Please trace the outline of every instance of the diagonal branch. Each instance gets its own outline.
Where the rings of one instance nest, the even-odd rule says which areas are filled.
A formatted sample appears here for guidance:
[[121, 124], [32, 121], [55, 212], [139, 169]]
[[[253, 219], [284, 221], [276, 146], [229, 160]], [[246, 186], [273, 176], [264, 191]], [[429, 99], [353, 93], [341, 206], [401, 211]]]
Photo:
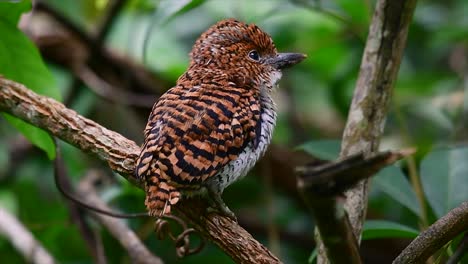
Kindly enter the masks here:
[[10, 240], [13, 246], [23, 255], [25, 259], [28, 263], [47, 264], [52, 264], [57, 263], [55, 260], [43, 246], [35, 239], [30, 231], [26, 229], [24, 225], [4, 208], [0, 207], [0, 236], [3, 236]]
[[325, 246], [328, 259], [331, 263], [362, 263], [358, 248], [358, 244], [353, 232], [346, 212], [343, 205], [345, 200], [343, 193], [360, 181], [372, 176], [381, 169], [390, 164], [400, 159], [413, 153], [414, 151], [410, 149], [397, 152], [384, 152], [366, 157], [361, 154], [351, 156], [339, 161], [332, 162], [317, 166], [309, 165], [303, 167], [299, 167], [297, 171], [297, 180], [298, 188], [309, 208], [313, 216], [322, 241]]
[[[0, 77], [0, 110], [13, 115], [25, 121], [43, 129], [55, 136], [75, 146], [85, 152], [93, 154], [107, 163], [111, 169], [120, 174], [136, 186], [142, 189], [142, 184], [136, 179], [133, 173], [135, 166], [135, 162], [140, 150], [136, 143], [113, 131], [107, 129], [67, 108], [62, 104], [50, 98], [36, 94], [19, 83]], [[200, 233], [213, 242], [238, 263], [280, 263], [279, 259], [272, 254], [269, 250], [256, 240], [245, 230], [229, 218], [215, 214], [206, 215], [205, 210], [207, 205], [205, 201], [199, 198], [186, 199], [176, 207], [177, 212], [189, 220]]]
[[77, 147], [85, 152], [95, 154], [100, 159], [107, 162], [112, 169], [121, 174], [126, 178], [133, 183], [137, 184], [138, 181], [133, 177], [134, 163], [138, 155], [140, 150], [136, 143], [115, 132], [109, 130], [101, 126], [95, 122], [77, 114], [74, 110], [69, 109], [59, 102], [50, 98], [36, 94], [22, 85], [0, 77], [0, 110], [13, 115], [49, 132], [53, 135]]
[[449, 212], [444, 216], [438, 220], [422, 233], [407, 246], [393, 262], [394, 264], [413, 263], [425, 263], [425, 261], [447, 243], [458, 235], [467, 230], [468, 230], [468, 201], [466, 201]]
[[[122, 90], [130, 91], [151, 91], [161, 95], [171, 84], [154, 73], [149, 71], [140, 64], [105, 47], [103, 41], [114, 20], [117, 16], [111, 14], [120, 10], [126, 1], [118, 0], [113, 1], [112, 5], [106, 15], [95, 34], [90, 34], [84, 31], [65, 16], [56, 10], [44, 0], [36, 0], [34, 10], [46, 13], [50, 17], [60, 25], [58, 29], [56, 24], [53, 24], [54, 30], [49, 31], [55, 32], [59, 29], [60, 34], [46, 35], [40, 34], [36, 34], [34, 28], [29, 26], [26, 30], [33, 32], [31, 37], [38, 47], [45, 58], [73, 71], [78, 66], [82, 67], [84, 66], [88, 67], [98, 76], [108, 83], [111, 83]], [[71, 55], [70, 50], [75, 51]]]
[[[90, 213], [95, 218], [119, 241], [123, 248], [125, 248], [128, 253], [130, 258], [134, 263], [147, 264], [163, 264], [163, 261], [158, 257], [154, 255], [146, 248], [133, 231], [129, 230], [129, 228], [122, 219], [118, 219], [97, 213]], [[86, 175], [80, 182], [78, 189], [80, 195], [86, 203], [91, 204], [105, 210], [111, 210], [106, 204], [98, 195], [93, 185], [93, 181], [99, 178], [99, 172], [91, 170]]]
[[[90, 254], [93, 258], [93, 261], [97, 264], [106, 264], [108, 263], [102, 243], [102, 241], [97, 233], [86, 220], [87, 214], [79, 205], [68, 199], [65, 202], [68, 208], [68, 209], [72, 223], [76, 225]], [[70, 194], [75, 195], [75, 191], [73, 190], [72, 183], [66, 172], [65, 166], [60, 153], [60, 149], [55, 140], [57, 155], [54, 164], [54, 175], [56, 185], [60, 191], [63, 191]]]

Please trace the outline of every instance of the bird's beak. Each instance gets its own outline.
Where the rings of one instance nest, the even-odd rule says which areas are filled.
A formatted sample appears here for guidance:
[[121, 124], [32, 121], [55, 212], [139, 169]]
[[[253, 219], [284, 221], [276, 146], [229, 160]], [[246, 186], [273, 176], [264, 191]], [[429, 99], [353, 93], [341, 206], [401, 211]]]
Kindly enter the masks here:
[[307, 55], [299, 53], [278, 53], [276, 57], [270, 58], [266, 60], [266, 64], [267, 63], [271, 65], [277, 69], [282, 69], [290, 67], [300, 62], [305, 59]]

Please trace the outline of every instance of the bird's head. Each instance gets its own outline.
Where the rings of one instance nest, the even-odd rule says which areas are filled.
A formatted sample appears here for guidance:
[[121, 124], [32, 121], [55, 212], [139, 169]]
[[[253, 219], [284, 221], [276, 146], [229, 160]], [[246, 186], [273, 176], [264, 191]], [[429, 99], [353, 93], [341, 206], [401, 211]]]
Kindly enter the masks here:
[[212, 26], [205, 32], [200, 37], [196, 42], [190, 54], [192, 68], [221, 71], [228, 76], [229, 80], [239, 86], [266, 86], [270, 90], [281, 79], [281, 70], [288, 67], [296, 64], [302, 61], [307, 56], [299, 53], [278, 53], [274, 44], [270, 36], [254, 24], [248, 25], [233, 19], [223, 20]]

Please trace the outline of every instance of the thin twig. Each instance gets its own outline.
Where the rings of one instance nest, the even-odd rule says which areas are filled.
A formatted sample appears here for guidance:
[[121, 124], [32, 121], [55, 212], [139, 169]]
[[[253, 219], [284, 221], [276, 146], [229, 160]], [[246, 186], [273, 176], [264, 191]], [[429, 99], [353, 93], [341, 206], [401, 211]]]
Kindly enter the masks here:
[[364, 42], [363, 35], [365, 33], [364, 30], [357, 25], [353, 23], [353, 21], [349, 18], [331, 10], [323, 8], [323, 6], [318, 2], [314, 4], [311, 4], [306, 1], [302, 1], [296, 0], [293, 2], [302, 6], [309, 9], [325, 15], [332, 19], [337, 21], [342, 24], [346, 26], [349, 30], [357, 39], [363, 43]]
[[[120, 219], [118, 219], [97, 213], [91, 213], [95, 218], [99, 220], [106, 228], [121, 244], [126, 250], [134, 263], [149, 264], [162, 264], [163, 262], [160, 258], [151, 253], [133, 231], [129, 229], [125, 223]], [[107, 211], [111, 210], [99, 197], [94, 189], [93, 184], [98, 176], [98, 175], [95, 171], [91, 171], [81, 180], [78, 191], [83, 200], [88, 203]]]
[[[75, 207], [81, 206], [76, 209], [86, 209], [94, 213], [99, 215], [125, 219], [134, 218], [149, 217], [148, 212], [140, 213], [120, 213], [110, 209], [96, 206], [95, 203], [86, 202], [82, 197], [78, 197], [71, 185], [68, 179], [58, 144], [56, 142], [56, 158], [54, 162], [54, 176], [56, 187], [65, 198], [67, 198], [69, 203]], [[196, 248], [191, 248], [190, 234], [196, 233], [196, 231], [186, 225], [186, 223], [179, 218], [173, 215], [166, 215], [156, 220], [156, 233], [160, 239], [164, 239], [167, 237], [173, 241], [176, 247], [176, 252], [179, 257], [183, 257], [200, 252], [205, 244], [203, 239]], [[84, 221], [78, 222], [87, 242], [97, 249], [90, 250], [97, 256], [97, 264], [105, 261], [102, 245], [97, 243], [97, 237], [92, 237], [92, 233], [85, 225]], [[175, 235], [168, 221], [168, 220], [177, 223], [182, 230], [180, 234]], [[99, 248], [102, 252], [97, 251]], [[119, 231], [115, 232], [119, 235]]]
[[113, 0], [108, 4], [109, 6], [107, 11], [104, 15], [104, 17], [101, 22], [98, 28], [96, 36], [96, 43], [98, 43], [98, 45], [102, 45], [109, 32], [110, 32], [120, 12], [126, 4], [127, 0]]
[[[71, 204], [73, 210], [72, 213], [78, 209], [80, 205], [82, 209], [86, 209], [96, 214], [118, 218], [134, 218], [149, 217], [148, 212], [140, 213], [120, 213], [109, 209], [96, 206], [95, 202], [90, 203], [77, 196], [67, 176], [66, 170], [61, 155], [60, 147], [54, 137], [54, 141], [56, 146], [56, 157], [54, 161], [54, 178], [56, 186], [59, 191]], [[167, 236], [175, 243], [177, 255], [182, 257], [197, 253], [202, 250], [205, 244], [204, 240], [195, 248], [190, 248], [190, 235], [197, 232], [193, 229], [188, 227], [184, 221], [173, 215], [165, 215], [161, 218], [157, 219], [156, 224], [156, 233], [162, 240]], [[97, 263], [105, 262], [104, 253], [94, 250], [103, 249], [97, 243], [97, 239], [90, 234], [91, 232], [84, 222], [80, 217], [78, 224], [83, 233], [88, 243], [97, 248], [90, 251], [96, 255]], [[178, 224], [182, 230], [180, 234], [174, 235], [175, 234], [169, 225], [168, 219]], [[120, 232], [116, 231], [117, 235]]]
[[4, 209], [5, 208], [0, 207], [0, 233], [8, 239], [12, 244], [24, 257], [28, 263], [45, 264], [52, 264], [56, 262], [52, 256], [46, 250], [33, 236], [19, 221], [19, 220]]
[[[69, 200], [66, 200], [66, 203], [69, 209], [72, 220], [77, 226], [82, 236], [89, 251], [94, 259], [94, 263], [103, 264], [107, 263], [107, 261], [103, 246], [97, 234], [90, 226], [85, 219], [87, 213], [81, 209], [77, 204]], [[55, 140], [57, 156], [54, 163], [54, 176], [56, 184], [61, 187], [60, 191], [75, 195], [71, 182], [67, 175], [63, 161], [61, 158], [60, 149], [58, 145], [56, 140]]]
[[46, 13], [52, 16], [55, 20], [60, 22], [65, 28], [84, 42], [87, 43], [94, 43], [95, 41], [93, 37], [82, 30], [70, 20], [65, 16], [46, 3], [45, 1], [41, 0], [38, 0], [34, 1], [34, 11], [41, 11]]
[[438, 220], [426, 230], [423, 232], [407, 246], [393, 262], [395, 264], [420, 263], [425, 263], [425, 261], [447, 243], [461, 233], [468, 230], [468, 201], [461, 204], [461, 205], [453, 209], [447, 214]]
[[468, 251], [468, 230], [464, 235], [458, 246], [456, 250], [446, 263], [448, 264], [457, 264], [463, 257]]
[[76, 67], [74, 70], [75, 76], [81, 80], [85, 84], [95, 93], [105, 100], [124, 105], [142, 107], [147, 108], [151, 108], [156, 101], [157, 101], [157, 97], [152, 95], [145, 95], [133, 93], [117, 89], [102, 79], [98, 76], [90, 69], [86, 65], [81, 67]]
[[[410, 156], [407, 158], [408, 168], [408, 172], [410, 181], [417, 198], [421, 212], [420, 219], [421, 230], [425, 230], [429, 225], [426, 201], [425, 196], [420, 178], [420, 176], [414, 156]], [[406, 145], [411, 145], [412, 142], [411, 135], [408, 128], [406, 119], [399, 106], [397, 101], [395, 99], [395, 109], [397, 122], [399, 123], [402, 137], [403, 140]]]
[[[102, 42], [116, 16], [105, 20], [99, 28], [96, 37], [84, 31], [76, 25], [69, 19], [42, 0], [35, 1], [35, 11], [41, 11], [46, 13], [65, 28], [68, 33], [71, 33], [74, 38], [67, 39], [54, 44], [57, 45], [62, 44], [60, 48], [68, 51], [72, 48], [76, 52], [77, 46], [84, 49], [84, 54], [91, 54], [88, 66], [98, 75], [109, 83], [127, 88], [133, 90], [138, 88], [143, 91], [152, 92], [157, 91], [157, 94], [162, 94], [170, 85], [167, 81], [146, 69], [140, 64], [120, 55], [105, 47]], [[44, 45], [48, 52], [45, 57], [51, 56], [53, 61], [58, 59], [53, 57], [59, 57], [58, 61], [64, 63], [60, 59], [62, 54], [56, 54], [53, 52], [61, 50], [55, 47], [48, 47], [46, 43], [41, 43], [39, 38], [37, 44], [41, 49], [41, 53]], [[68, 62], [62, 65], [68, 68], [88, 62], [86, 57], [84, 61], [78, 61]], [[109, 11], [114, 13], [123, 7], [120, 5], [117, 5]], [[78, 41], [78, 43], [73, 43], [70, 48], [70, 41]], [[76, 56], [67, 56], [71, 58], [76, 58]]]

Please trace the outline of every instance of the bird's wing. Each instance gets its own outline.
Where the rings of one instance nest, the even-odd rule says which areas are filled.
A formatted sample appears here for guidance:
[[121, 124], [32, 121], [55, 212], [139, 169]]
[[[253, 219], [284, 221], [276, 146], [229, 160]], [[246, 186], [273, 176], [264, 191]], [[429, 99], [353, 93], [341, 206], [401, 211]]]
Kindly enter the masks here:
[[[203, 90], [197, 87], [188, 88], [180, 86], [176, 86], [163, 95], [153, 109], [145, 131], [146, 141], [137, 166], [137, 173], [140, 177], [145, 176], [148, 182], [148, 177], [158, 177], [179, 186], [197, 185], [215, 174], [230, 161], [235, 159], [249, 143], [255, 142], [256, 134], [260, 132], [258, 128], [260, 124], [260, 107], [254, 91], [233, 87], [220, 88], [213, 84], [204, 84]], [[155, 171], [157, 175], [153, 175]]]

